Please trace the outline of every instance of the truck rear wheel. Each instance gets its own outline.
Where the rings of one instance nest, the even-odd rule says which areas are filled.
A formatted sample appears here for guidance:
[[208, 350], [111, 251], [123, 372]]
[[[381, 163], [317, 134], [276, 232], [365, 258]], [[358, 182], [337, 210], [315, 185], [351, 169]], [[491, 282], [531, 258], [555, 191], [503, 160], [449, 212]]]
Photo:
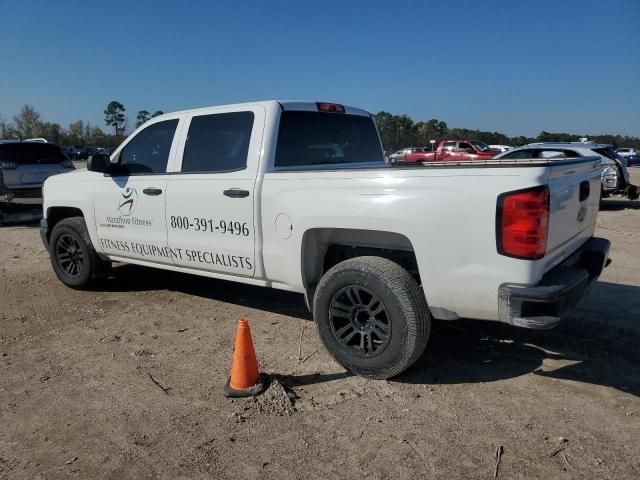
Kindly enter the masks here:
[[108, 271], [110, 262], [101, 259], [93, 248], [85, 222], [82, 217], [71, 217], [60, 221], [54, 227], [50, 237], [49, 250], [52, 266], [59, 279], [66, 285], [75, 289], [88, 289], [95, 285]]
[[327, 349], [341, 365], [355, 374], [376, 379], [387, 379], [399, 374], [411, 366], [422, 354], [428, 341], [431, 319], [423, 293], [414, 278], [404, 269], [397, 264], [385, 258], [370, 256], [363, 256], [344, 261], [327, 271], [318, 284], [314, 298], [314, 318], [322, 341]]

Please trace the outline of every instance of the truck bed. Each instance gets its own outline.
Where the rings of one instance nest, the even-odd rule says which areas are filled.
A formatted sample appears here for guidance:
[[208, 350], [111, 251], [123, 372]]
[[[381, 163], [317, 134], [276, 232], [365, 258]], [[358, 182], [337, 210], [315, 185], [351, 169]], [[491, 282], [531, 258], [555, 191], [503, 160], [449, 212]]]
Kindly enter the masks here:
[[[545, 273], [571, 254], [593, 235], [599, 200], [599, 158], [581, 158], [557, 161], [501, 160], [450, 162], [404, 165], [400, 164], [316, 165], [306, 168], [274, 169], [265, 173], [262, 181], [261, 224], [265, 226], [262, 239], [265, 277], [283, 284], [293, 284], [302, 275], [300, 262], [289, 262], [292, 257], [291, 246], [305, 247], [304, 234], [309, 230], [370, 231], [373, 243], [377, 232], [400, 232], [406, 247], [415, 251], [424, 290], [430, 307], [447, 307], [459, 317], [496, 319], [497, 293], [501, 283], [536, 284]], [[537, 260], [519, 260], [499, 254], [496, 247], [496, 213], [499, 194], [548, 184], [550, 193], [549, 235], [545, 257]], [[292, 238], [284, 240], [270, 227], [281, 215], [286, 215], [292, 226]], [[593, 193], [586, 202], [578, 202], [579, 184], [588, 181]], [[576, 220], [579, 209], [585, 208], [580, 226]], [[301, 250], [293, 258], [306, 258]]]

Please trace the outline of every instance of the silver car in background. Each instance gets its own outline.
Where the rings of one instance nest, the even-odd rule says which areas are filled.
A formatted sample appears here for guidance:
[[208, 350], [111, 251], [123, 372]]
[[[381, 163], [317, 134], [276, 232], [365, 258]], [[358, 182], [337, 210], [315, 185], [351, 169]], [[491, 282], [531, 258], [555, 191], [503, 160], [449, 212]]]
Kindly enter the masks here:
[[493, 158], [498, 159], [558, 159], [588, 157], [596, 156], [601, 158], [602, 163], [601, 182], [601, 197], [606, 198], [613, 195], [625, 196], [632, 200], [638, 199], [638, 187], [630, 183], [628, 171], [628, 160], [617, 153], [612, 145], [589, 142], [542, 142], [534, 143], [510, 150]]
[[8, 203], [31, 204], [42, 204], [42, 187], [45, 180], [52, 175], [68, 172], [75, 169], [71, 160], [67, 158], [59, 146], [54, 144], [31, 141], [9, 141], [0, 143], [0, 217], [2, 213], [2, 207]]
[[409, 154], [417, 152], [429, 152], [430, 150], [424, 147], [405, 147], [395, 152], [388, 156], [389, 163], [396, 163], [401, 162], [405, 159], [405, 154]]

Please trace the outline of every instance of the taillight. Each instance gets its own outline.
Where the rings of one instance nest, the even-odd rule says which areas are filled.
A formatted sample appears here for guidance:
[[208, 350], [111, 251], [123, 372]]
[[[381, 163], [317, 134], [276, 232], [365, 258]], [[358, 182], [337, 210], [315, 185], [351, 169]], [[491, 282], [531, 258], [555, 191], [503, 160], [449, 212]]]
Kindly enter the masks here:
[[345, 109], [343, 105], [328, 103], [317, 102], [316, 104], [319, 112], [345, 113]]
[[8, 161], [1, 161], [0, 163], [0, 167], [3, 169], [7, 170], [12, 169], [16, 169], [18, 165], [17, 164], [16, 162]]
[[549, 190], [547, 186], [504, 193], [498, 196], [496, 226], [496, 233], [498, 254], [525, 259], [538, 259], [545, 256], [548, 231], [549, 215]]

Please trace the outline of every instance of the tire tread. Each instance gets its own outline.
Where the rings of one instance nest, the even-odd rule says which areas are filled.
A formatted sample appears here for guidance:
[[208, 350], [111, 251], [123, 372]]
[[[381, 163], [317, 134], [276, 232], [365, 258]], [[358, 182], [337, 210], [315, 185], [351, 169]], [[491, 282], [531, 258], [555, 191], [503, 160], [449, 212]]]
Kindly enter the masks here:
[[[407, 319], [407, 338], [401, 359], [393, 364], [372, 374], [363, 374], [367, 377], [381, 379], [391, 378], [401, 373], [415, 363], [425, 350], [429, 338], [431, 319], [424, 294], [415, 280], [406, 270], [396, 263], [386, 258], [374, 256], [362, 256], [346, 260], [336, 265], [326, 272], [319, 283], [314, 300], [318, 298], [318, 293], [322, 294], [331, 278], [345, 271], [367, 272], [383, 280], [393, 292]], [[318, 309], [314, 307], [314, 313]]]

